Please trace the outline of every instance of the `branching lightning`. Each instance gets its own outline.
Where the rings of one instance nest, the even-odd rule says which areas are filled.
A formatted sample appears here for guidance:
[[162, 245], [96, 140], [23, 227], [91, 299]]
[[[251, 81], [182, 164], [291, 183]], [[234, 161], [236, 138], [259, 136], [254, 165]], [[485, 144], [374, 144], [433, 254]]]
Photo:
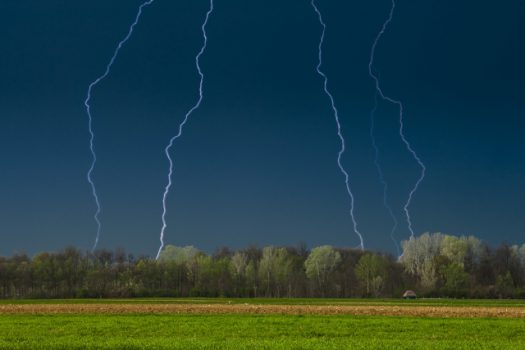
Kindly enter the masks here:
[[167, 212], [167, 199], [172, 186], [173, 166], [173, 159], [171, 158], [170, 151], [173, 146], [175, 141], [182, 136], [183, 129], [193, 112], [199, 108], [203, 99], [203, 90], [204, 76], [200, 64], [200, 59], [207, 47], [208, 38], [206, 29], [210, 16], [214, 10], [214, 0], [210, 0], [210, 7], [206, 14], [205, 19], [201, 27], [203, 37], [204, 41], [202, 46], [195, 58], [196, 69], [200, 77], [199, 88], [199, 98], [195, 104], [185, 115], [183, 121], [179, 124], [178, 133], [171, 138], [165, 150], [165, 154], [169, 162], [168, 184], [166, 186], [163, 195], [162, 205], [163, 209], [162, 216], [162, 226], [160, 234], [160, 246], [156, 258], [158, 260], [164, 246], [164, 241], [165, 231], [167, 228], [166, 216]]
[[311, 5], [317, 14], [322, 30], [318, 48], [318, 64], [316, 68], [317, 72], [324, 79], [324, 90], [330, 101], [337, 127], [337, 131], [341, 144], [340, 152], [338, 152], [337, 163], [340, 170], [344, 176], [346, 188], [350, 201], [350, 214], [353, 225], [354, 232], [356, 233], [360, 241], [360, 248], [364, 251], [364, 242], [363, 237], [358, 228], [357, 222], [354, 214], [355, 202], [354, 194], [353, 194], [350, 183], [350, 177], [348, 172], [347, 172], [342, 164], [342, 157], [346, 149], [344, 135], [343, 137], [342, 129], [339, 118], [339, 113], [335, 104], [335, 100], [328, 87], [328, 77], [321, 69], [323, 63], [322, 59], [323, 55], [323, 47], [326, 30], [326, 25], [320, 11], [316, 5], [315, 0], [311, 0]]
[[375, 94], [374, 99], [374, 106], [371, 112], [370, 133], [373, 149], [374, 147], [374, 163], [378, 173], [379, 179], [383, 187], [383, 204], [391, 218], [393, 223], [390, 233], [390, 236], [396, 248], [397, 256], [400, 256], [400, 248], [397, 240], [394, 235], [397, 229], [398, 225], [398, 221], [391, 207], [388, 202], [388, 184], [385, 179], [382, 168], [380, 164], [380, 151], [376, 141], [375, 132], [375, 114], [378, 107], [377, 94]]
[[[417, 191], [426, 174], [426, 167], [407, 139], [404, 133], [404, 110], [402, 102], [385, 95], [381, 89], [380, 80], [373, 70], [376, 49], [379, 42], [393, 18], [396, 6], [395, 0], [392, 0], [392, 4], [390, 12], [380, 31], [376, 37], [372, 46], [369, 64], [369, 75], [374, 81], [377, 94], [384, 100], [398, 106], [399, 110], [399, 134], [402, 141], [408, 150], [421, 168], [421, 172], [419, 177], [409, 194], [408, 198], [403, 208], [407, 221], [410, 234], [410, 239], [414, 239], [414, 233], [412, 225], [412, 221], [409, 209], [414, 195]], [[381, 178], [382, 176], [381, 166], [378, 166]], [[385, 194], [387, 190], [386, 183], [383, 178], [383, 182], [385, 186]]]
[[84, 103], [88, 117], [88, 126], [90, 137], [89, 142], [90, 150], [92, 157], [92, 162], [87, 174], [87, 179], [91, 187], [92, 193], [96, 206], [96, 211], [94, 215], [94, 219], [97, 225], [97, 229], [95, 241], [92, 250], [96, 250], [102, 229], [102, 225], [99, 217], [102, 210], [100, 201], [93, 178], [93, 172], [97, 161], [97, 157], [94, 146], [95, 136], [93, 125], [93, 119], [91, 113], [91, 107], [90, 102], [93, 88], [108, 76], [115, 61], [123, 45], [129, 40], [133, 33], [135, 27], [138, 23], [141, 17], [144, 7], [145, 7], [151, 4], [156, 0], [148, 0], [140, 5], [134, 21], [131, 25], [126, 36], [118, 44], [103, 74], [100, 76], [89, 85], [86, 99]]

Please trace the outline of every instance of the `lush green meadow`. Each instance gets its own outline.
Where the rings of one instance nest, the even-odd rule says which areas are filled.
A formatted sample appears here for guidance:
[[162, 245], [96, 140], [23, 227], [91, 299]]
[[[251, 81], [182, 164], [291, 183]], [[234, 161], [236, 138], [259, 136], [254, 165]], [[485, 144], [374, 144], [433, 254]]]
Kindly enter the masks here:
[[[234, 314], [218, 315], [162, 314], [58, 314], [51, 315], [32, 314], [0, 314], [0, 349], [525, 349], [525, 319], [467, 318], [441, 318], [331, 315], [252, 315]], [[419, 300], [414, 303], [396, 300], [312, 300], [300, 299], [294, 300], [280, 299], [276, 300], [260, 299], [255, 300], [233, 299], [228, 300], [206, 299], [139, 299], [135, 300], [91, 300], [92, 303], [233, 303], [280, 304], [346, 305], [350, 303], [357, 305], [413, 305], [474, 306], [472, 305], [518, 307], [524, 304], [520, 301]], [[19, 301], [14, 303], [87, 303], [87, 300], [49, 301]], [[12, 304], [14, 301], [3, 301], [2, 304]]]

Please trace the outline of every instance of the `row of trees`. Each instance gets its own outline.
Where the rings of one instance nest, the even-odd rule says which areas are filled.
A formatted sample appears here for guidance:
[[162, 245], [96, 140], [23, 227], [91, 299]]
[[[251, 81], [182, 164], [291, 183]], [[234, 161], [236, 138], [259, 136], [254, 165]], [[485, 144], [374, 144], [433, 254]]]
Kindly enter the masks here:
[[0, 257], [0, 297], [6, 298], [139, 297], [143, 296], [268, 297], [399, 297], [405, 289], [415, 289], [419, 295], [458, 297], [525, 297], [525, 248], [503, 244], [496, 248], [492, 248], [473, 237], [457, 237], [436, 233], [427, 234], [403, 243], [403, 255], [399, 258], [386, 254], [322, 246], [309, 250], [305, 247], [251, 247], [236, 251], [223, 247], [210, 256], [193, 247], [167, 246], [157, 261], [148, 257], [136, 257], [121, 250], [114, 251], [100, 250], [94, 253], [84, 253], [72, 247], [56, 253], [40, 253], [31, 258], [26, 255], [15, 255], [8, 258]]
[[417, 278], [417, 286], [422, 293], [433, 296], [478, 297], [482, 298], [487, 297], [525, 297], [525, 244], [521, 246], [504, 244], [494, 249], [474, 237], [457, 237], [438, 233], [430, 234], [426, 233], [415, 239], [403, 242], [403, 254], [400, 261], [404, 268], [405, 272]]

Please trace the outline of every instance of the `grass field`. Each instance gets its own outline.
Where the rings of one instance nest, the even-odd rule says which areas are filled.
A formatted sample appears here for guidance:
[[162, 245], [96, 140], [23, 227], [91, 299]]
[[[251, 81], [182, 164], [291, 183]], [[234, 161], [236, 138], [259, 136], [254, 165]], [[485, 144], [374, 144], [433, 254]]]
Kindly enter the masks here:
[[[525, 349], [525, 318], [473, 317], [419, 317], [407, 315], [395, 316], [364, 316], [349, 314], [335, 314], [323, 315], [306, 312], [287, 314], [290, 306], [327, 308], [340, 306], [387, 310], [392, 307], [402, 311], [414, 308], [452, 309], [493, 309], [522, 312], [525, 307], [524, 301], [438, 300], [419, 300], [413, 303], [397, 300], [375, 300], [281, 299], [277, 300], [261, 299], [136, 299], [130, 300], [2, 301], [0, 307], [7, 307], [4, 311], [0, 308], [0, 349]], [[185, 313], [183, 308], [200, 306], [209, 305], [228, 310], [224, 313]], [[135, 307], [166, 306], [179, 308], [177, 312], [151, 312], [137, 313]], [[281, 308], [278, 313], [246, 314], [245, 308]], [[72, 308], [73, 312], [51, 311], [55, 307]], [[127, 309], [125, 313], [117, 312], [107, 305]], [[17, 307], [25, 308], [23, 312], [17, 312]], [[96, 309], [82, 309], [86, 305]]]

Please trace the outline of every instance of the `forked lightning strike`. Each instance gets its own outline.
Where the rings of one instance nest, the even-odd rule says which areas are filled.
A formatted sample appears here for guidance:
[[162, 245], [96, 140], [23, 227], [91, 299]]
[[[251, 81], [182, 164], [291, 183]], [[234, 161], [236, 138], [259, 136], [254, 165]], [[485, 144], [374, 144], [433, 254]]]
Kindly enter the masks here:
[[383, 204], [392, 220], [393, 224], [390, 233], [390, 237], [394, 244], [397, 252], [397, 256], [401, 256], [400, 247], [398, 241], [394, 236], [398, 226], [398, 221], [388, 201], [388, 184], [384, 176], [382, 168], [380, 164], [380, 152], [375, 135], [375, 114], [378, 107], [377, 94], [375, 94], [374, 99], [374, 106], [371, 112], [370, 127], [370, 134], [374, 151], [374, 164], [376, 168], [380, 181], [383, 187]]
[[358, 228], [358, 227], [354, 212], [355, 204], [355, 199], [351, 189], [349, 173], [345, 169], [342, 164], [342, 157], [346, 149], [344, 135], [343, 137], [342, 129], [339, 118], [339, 113], [335, 104], [335, 100], [328, 87], [328, 77], [321, 69], [323, 63], [322, 59], [323, 55], [322, 51], [323, 47], [326, 29], [326, 25], [323, 20], [321, 12], [316, 5], [315, 0], [311, 0], [311, 4], [318, 16], [319, 21], [322, 28], [322, 32], [319, 43], [318, 50], [318, 64], [316, 68], [317, 72], [324, 79], [324, 90], [330, 101], [337, 127], [337, 131], [341, 144], [341, 148], [338, 154], [337, 163], [340, 170], [343, 174], [345, 178], [345, 183], [347, 192], [350, 199], [350, 214], [353, 225], [353, 229], [360, 241], [360, 248], [364, 251], [364, 242], [363, 237]]
[[404, 111], [402, 102], [385, 95], [381, 89], [380, 80], [373, 70], [376, 49], [379, 42], [393, 18], [396, 6], [395, 0], [392, 0], [392, 4], [390, 12], [380, 31], [376, 37], [372, 46], [369, 64], [369, 75], [374, 81], [377, 94], [384, 100], [398, 106], [399, 110], [399, 134], [402, 141], [408, 150], [421, 168], [420, 176], [410, 192], [407, 200], [403, 208], [407, 221], [410, 234], [410, 239], [414, 239], [414, 233], [412, 225], [412, 221], [409, 210], [414, 194], [416, 193], [421, 183], [424, 179], [426, 174], [426, 167], [407, 139], [404, 133]]
[[92, 193], [96, 206], [96, 210], [94, 218], [97, 224], [97, 231], [95, 241], [91, 251], [94, 251], [97, 247], [102, 229], [102, 225], [100, 219], [100, 215], [102, 210], [100, 201], [92, 175], [97, 161], [97, 157], [94, 146], [95, 136], [93, 125], [93, 119], [91, 113], [91, 107], [90, 102], [93, 88], [108, 76], [115, 61], [123, 45], [129, 40], [133, 33], [135, 27], [138, 23], [142, 14], [144, 7], [152, 4], [156, 0], [148, 0], [140, 5], [135, 20], [130, 27], [126, 36], [118, 44], [103, 74], [100, 76], [89, 85], [86, 99], [84, 103], [88, 117], [88, 128], [90, 136], [90, 150], [92, 157], [92, 162], [87, 174], [87, 179], [91, 187]]
[[163, 210], [162, 215], [162, 226], [160, 234], [160, 246], [156, 258], [158, 260], [164, 246], [164, 241], [165, 231], [167, 227], [166, 215], [167, 213], [167, 199], [172, 186], [173, 166], [173, 159], [171, 158], [170, 151], [173, 146], [175, 141], [181, 136], [185, 125], [194, 111], [199, 108], [203, 99], [203, 91], [204, 75], [201, 69], [200, 63], [200, 59], [206, 48], [208, 39], [206, 29], [210, 15], [213, 13], [214, 7], [214, 0], [210, 0], [210, 7], [206, 14], [204, 22], [201, 27], [203, 38], [204, 40], [203, 45], [195, 58], [196, 68], [200, 77], [199, 88], [199, 97], [196, 103], [185, 115], [184, 119], [179, 125], [177, 134], [171, 138], [165, 150], [165, 153], [169, 163], [168, 183], [165, 188], [162, 203]]

